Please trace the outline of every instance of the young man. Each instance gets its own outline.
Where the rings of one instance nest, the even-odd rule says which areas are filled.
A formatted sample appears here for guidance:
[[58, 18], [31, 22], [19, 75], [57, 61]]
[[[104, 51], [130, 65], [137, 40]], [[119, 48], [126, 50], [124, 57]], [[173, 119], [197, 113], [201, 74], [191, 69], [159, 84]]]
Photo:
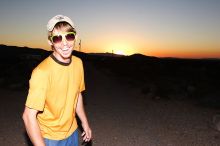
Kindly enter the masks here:
[[48, 41], [51, 46], [53, 53], [43, 61], [33, 70], [30, 81], [30, 86], [25, 108], [23, 115], [23, 118], [26, 130], [34, 146], [78, 146], [78, 136], [76, 114], [77, 114], [80, 120], [84, 131], [82, 135], [84, 141], [87, 142], [91, 140], [92, 134], [84, 109], [82, 96], [81, 93], [85, 89], [84, 80], [84, 74], [82, 61], [78, 58], [72, 55], [73, 48], [74, 48], [76, 33], [74, 25], [70, 18], [62, 15], [56, 15], [47, 23], [48, 37]]

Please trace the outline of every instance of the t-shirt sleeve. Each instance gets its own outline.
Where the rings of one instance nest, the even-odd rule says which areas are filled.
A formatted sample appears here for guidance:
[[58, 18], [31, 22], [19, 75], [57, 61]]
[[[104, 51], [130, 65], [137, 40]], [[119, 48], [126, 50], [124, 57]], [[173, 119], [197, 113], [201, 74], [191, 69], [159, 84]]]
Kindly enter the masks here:
[[43, 71], [37, 68], [35, 69], [34, 69], [32, 73], [31, 78], [29, 81], [29, 89], [27, 98], [26, 103], [25, 105], [30, 108], [40, 111], [44, 111], [43, 110], [45, 104], [46, 94], [48, 78], [46, 73]]
[[85, 90], [85, 86], [84, 75], [84, 70], [82, 60], [80, 65], [81, 77], [80, 88], [80, 92], [84, 91]]

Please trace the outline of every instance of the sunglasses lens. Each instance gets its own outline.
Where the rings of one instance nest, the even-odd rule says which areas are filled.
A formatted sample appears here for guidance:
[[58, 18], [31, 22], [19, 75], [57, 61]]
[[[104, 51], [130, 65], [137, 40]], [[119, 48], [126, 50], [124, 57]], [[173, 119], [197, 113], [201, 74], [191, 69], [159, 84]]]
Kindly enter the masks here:
[[60, 43], [62, 40], [62, 36], [60, 35], [58, 36], [53, 36], [52, 39], [53, 43]]
[[[52, 39], [53, 43], [61, 43], [62, 41], [62, 39], [63, 35], [56, 35], [51, 37], [53, 38]], [[67, 33], [65, 36], [66, 40], [69, 41], [74, 41], [75, 39], [75, 34], [71, 32], [72, 33]]]
[[66, 35], [66, 40], [69, 41], [73, 41], [75, 39], [75, 35], [72, 33]]

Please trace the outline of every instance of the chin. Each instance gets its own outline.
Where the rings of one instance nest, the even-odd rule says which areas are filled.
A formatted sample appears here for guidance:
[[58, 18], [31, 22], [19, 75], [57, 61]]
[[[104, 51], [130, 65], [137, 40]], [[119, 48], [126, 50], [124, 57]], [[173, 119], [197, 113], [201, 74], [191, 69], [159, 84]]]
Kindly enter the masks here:
[[72, 55], [72, 53], [68, 54], [62, 54], [62, 57], [66, 59], [70, 58]]
[[61, 54], [63, 58], [67, 58], [71, 57], [72, 53], [72, 51], [67, 51], [69, 52], [61, 52]]

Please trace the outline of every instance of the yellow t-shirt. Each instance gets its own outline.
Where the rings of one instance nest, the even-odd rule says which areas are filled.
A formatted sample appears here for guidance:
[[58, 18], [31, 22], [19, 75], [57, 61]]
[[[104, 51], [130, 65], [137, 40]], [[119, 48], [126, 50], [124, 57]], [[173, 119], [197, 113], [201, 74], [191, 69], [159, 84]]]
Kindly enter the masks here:
[[40, 111], [37, 116], [38, 121], [41, 131], [43, 137], [46, 138], [56, 140], [61, 140], [66, 138], [72, 134], [77, 128], [77, 122], [75, 116], [75, 111], [78, 97], [79, 93], [85, 90], [84, 78], [84, 74], [82, 61], [78, 58], [72, 55], [71, 63], [67, 64], [63, 64], [57, 60], [52, 54], [43, 61], [33, 70], [31, 78], [29, 82], [30, 86], [26, 104], [27, 107]]

